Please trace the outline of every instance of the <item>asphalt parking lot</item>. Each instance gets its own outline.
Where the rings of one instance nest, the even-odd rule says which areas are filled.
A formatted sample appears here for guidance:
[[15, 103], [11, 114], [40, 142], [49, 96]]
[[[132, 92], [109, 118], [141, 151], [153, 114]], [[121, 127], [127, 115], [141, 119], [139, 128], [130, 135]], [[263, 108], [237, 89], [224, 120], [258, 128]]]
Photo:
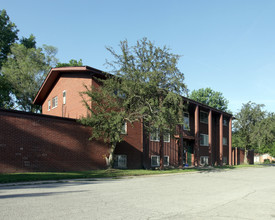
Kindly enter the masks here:
[[111, 219], [275, 219], [275, 167], [247, 168], [230, 170], [210, 171], [206, 171], [199, 173], [193, 173], [136, 177], [132, 177], [120, 179], [111, 179], [92, 181], [71, 181], [64, 183], [38, 184], [32, 185], [0, 186], [0, 219]]

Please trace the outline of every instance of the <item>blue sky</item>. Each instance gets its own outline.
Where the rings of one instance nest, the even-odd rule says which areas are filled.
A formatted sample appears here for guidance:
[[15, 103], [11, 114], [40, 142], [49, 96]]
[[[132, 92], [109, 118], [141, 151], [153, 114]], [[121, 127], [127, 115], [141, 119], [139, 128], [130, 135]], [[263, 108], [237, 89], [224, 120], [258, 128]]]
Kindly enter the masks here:
[[18, 35], [27, 37], [32, 33], [36, 38], [39, 47], [43, 44], [52, 45], [58, 48], [57, 58], [62, 62], [66, 62], [72, 59], [82, 59], [84, 64], [103, 70], [108, 71], [104, 61], [111, 58], [105, 47], [111, 46], [118, 51], [117, 46], [121, 40], [127, 39], [131, 45], [137, 40], [146, 37], [155, 42], [159, 46], [168, 45], [173, 53], [182, 55], [178, 65], [179, 69], [185, 74], [185, 81], [190, 91], [197, 89], [209, 87], [216, 91], [222, 92], [225, 98], [229, 99], [229, 108], [235, 113], [241, 109], [242, 104], [250, 101], [260, 104], [265, 104], [265, 110], [274, 112], [275, 102], [275, 1], [271, 0], [165, 0], [143, 0], [135, 1], [123, 0], [79, 1], [51, 0], [44, 1], [0, 0], [1, 9], [6, 9], [10, 18], [17, 26], [20, 31]]

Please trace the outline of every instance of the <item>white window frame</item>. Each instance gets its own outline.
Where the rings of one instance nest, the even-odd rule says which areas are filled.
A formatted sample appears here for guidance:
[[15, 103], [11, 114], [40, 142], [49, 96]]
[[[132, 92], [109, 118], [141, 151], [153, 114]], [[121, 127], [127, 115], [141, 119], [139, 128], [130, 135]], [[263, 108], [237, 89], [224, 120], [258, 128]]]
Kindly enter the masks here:
[[171, 142], [170, 141], [170, 134], [168, 133], [164, 133], [163, 136], [163, 141], [167, 143]]
[[[208, 124], [208, 112], [202, 111], [200, 111], [200, 122], [203, 123]], [[207, 117], [202, 116], [204, 115]]]
[[159, 142], [160, 140], [159, 129], [155, 129], [157, 130], [150, 132], [150, 141]]
[[127, 122], [125, 121], [122, 126], [122, 129], [121, 134], [127, 134]]
[[[169, 156], [168, 155], [164, 155], [164, 162], [163, 160], [164, 166], [169, 166]], [[167, 158], [167, 163], [165, 163], [165, 158]]]
[[[159, 142], [160, 140], [160, 136], [159, 129], [155, 129], [157, 130], [151, 132], [150, 135], [150, 141]], [[167, 132], [163, 134], [163, 142], [168, 143], [169, 143], [171, 138], [170, 137], [170, 133], [167, 133]]]
[[55, 96], [52, 100], [52, 109], [56, 108], [58, 105], [58, 96]]
[[183, 123], [183, 129], [186, 130], [190, 130], [190, 114], [188, 112], [184, 112], [183, 114], [184, 118], [183, 116], [184, 120], [183, 118], [184, 122], [183, 120], [184, 125]]
[[208, 134], [200, 134], [200, 146], [209, 146], [209, 138]]
[[[151, 167], [156, 167], [160, 166], [160, 157], [156, 155], [152, 155], [151, 158]], [[156, 158], [156, 164], [153, 164], [153, 158]]]
[[66, 90], [65, 90], [62, 92], [63, 96], [63, 105], [67, 104], [66, 103]]
[[[209, 156], [201, 156], [200, 159], [200, 165], [206, 166], [204, 165], [209, 165]], [[202, 162], [202, 160], [203, 160], [203, 161]]]
[[50, 111], [51, 107], [51, 100], [48, 100], [48, 111]]
[[[159, 167], [160, 165], [160, 156], [156, 155], [151, 155], [151, 167]], [[164, 155], [163, 161], [164, 165], [163, 163], [164, 166], [169, 166], [169, 156], [168, 155]], [[152, 161], [153, 163], [153, 157], [156, 157], [157, 161], [157, 164], [153, 164]], [[167, 163], [165, 163], [165, 158], [167, 158]]]
[[227, 146], [228, 144], [228, 142], [227, 139], [228, 141], [227, 137], [223, 137], [223, 145]]
[[117, 168], [127, 168], [127, 155], [114, 155], [115, 159], [114, 157], [114, 167]]

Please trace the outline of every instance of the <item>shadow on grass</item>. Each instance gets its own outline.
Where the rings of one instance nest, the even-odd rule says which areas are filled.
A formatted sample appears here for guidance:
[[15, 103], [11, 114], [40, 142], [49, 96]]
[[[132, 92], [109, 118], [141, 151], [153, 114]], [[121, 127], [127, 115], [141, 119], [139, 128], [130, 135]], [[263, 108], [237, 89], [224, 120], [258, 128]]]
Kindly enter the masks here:
[[104, 179], [116, 177], [118, 176], [117, 172], [114, 172], [106, 170], [96, 170], [94, 171], [72, 172], [42, 172], [20, 173], [0, 174], [0, 183], [13, 183], [22, 182], [43, 181], [59, 181], [63, 182], [65, 180], [81, 179], [92, 178], [102, 178]]
[[[145, 170], [141, 169], [137, 170], [121, 170], [117, 169], [97, 170], [78, 172], [56, 172], [22, 173], [0, 174], [0, 183], [10, 183], [27, 182], [25, 183], [36, 181], [44, 181], [41, 183], [50, 183], [49, 181], [64, 183], [68, 183], [69, 180], [82, 179], [78, 181], [75, 180], [76, 184], [84, 184], [83, 181], [88, 184], [92, 182], [98, 182], [116, 180], [123, 177], [140, 176], [151, 175], [174, 174], [180, 173], [199, 172], [224, 172], [229, 170], [233, 170], [238, 168], [249, 167], [257, 167], [270, 166], [265, 164], [261, 165], [246, 165], [228, 166], [202, 167], [197, 168], [191, 167], [180, 169], [151, 170]], [[273, 164], [270, 165], [273, 166], [275, 165]]]
[[98, 180], [102, 181], [113, 180], [128, 176], [140, 176], [144, 175], [165, 174], [192, 172], [197, 171], [196, 169], [180, 170], [182, 169], [159, 170], [128, 170], [110, 169], [105, 170], [97, 170], [78, 172], [40, 172], [24, 173], [20, 173], [0, 174], [0, 183], [10, 183], [27, 182], [25, 183], [36, 181], [58, 181], [63, 182], [67, 180], [80, 179], [85, 179], [86, 181], [91, 180], [95, 181]]

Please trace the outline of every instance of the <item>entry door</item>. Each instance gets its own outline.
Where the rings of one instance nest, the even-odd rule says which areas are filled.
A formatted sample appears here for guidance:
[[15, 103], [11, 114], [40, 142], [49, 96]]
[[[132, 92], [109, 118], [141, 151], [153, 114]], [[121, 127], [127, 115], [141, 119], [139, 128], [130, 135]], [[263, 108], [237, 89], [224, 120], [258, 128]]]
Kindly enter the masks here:
[[187, 162], [189, 166], [192, 165], [192, 158], [193, 148], [190, 146], [188, 146], [187, 149]]

